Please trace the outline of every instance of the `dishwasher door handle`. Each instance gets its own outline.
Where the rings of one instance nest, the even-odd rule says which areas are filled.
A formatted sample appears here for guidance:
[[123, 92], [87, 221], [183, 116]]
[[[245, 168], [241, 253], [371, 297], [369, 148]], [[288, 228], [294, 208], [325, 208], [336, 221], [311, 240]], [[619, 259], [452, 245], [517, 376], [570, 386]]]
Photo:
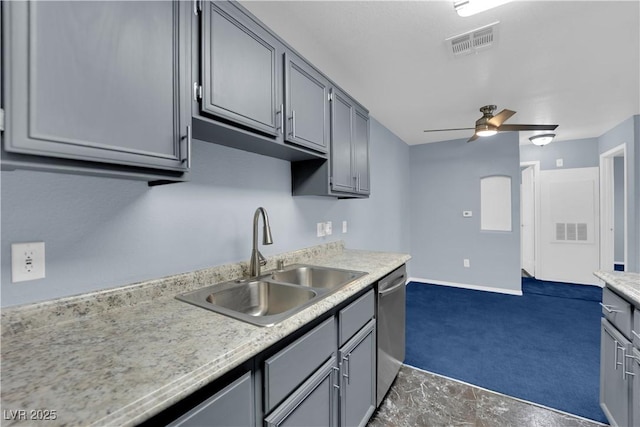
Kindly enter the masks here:
[[381, 291], [378, 291], [379, 296], [383, 296], [393, 292], [397, 290], [399, 288], [404, 285], [405, 274], [395, 279], [392, 286], [388, 288]]

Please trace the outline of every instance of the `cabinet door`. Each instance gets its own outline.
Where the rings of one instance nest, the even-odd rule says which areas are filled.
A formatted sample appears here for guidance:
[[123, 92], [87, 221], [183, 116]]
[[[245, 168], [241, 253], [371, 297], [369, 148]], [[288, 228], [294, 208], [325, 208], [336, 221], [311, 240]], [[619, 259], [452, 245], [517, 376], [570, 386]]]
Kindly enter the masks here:
[[285, 57], [285, 86], [286, 118], [284, 123], [286, 140], [293, 143], [325, 153], [328, 151], [330, 122], [329, 113], [329, 83], [325, 77], [303, 60], [291, 52], [286, 52]]
[[603, 411], [612, 425], [625, 426], [629, 425], [629, 399], [631, 387], [631, 376], [625, 374], [625, 350], [630, 348], [630, 344], [606, 319], [602, 319], [601, 336], [600, 403]]
[[181, 2], [135, 2], [33, 1], [35, 2], [3, 2], [5, 24], [4, 77], [6, 116], [5, 151], [173, 170], [186, 170], [183, 160], [187, 150], [188, 84], [190, 18]]
[[361, 331], [340, 350], [339, 355], [341, 362], [340, 370], [342, 379], [341, 390], [341, 404], [340, 408], [341, 420], [341, 426], [365, 426], [375, 409], [376, 403], [376, 353], [375, 330], [375, 320], [371, 320]]
[[353, 141], [353, 154], [355, 166], [356, 182], [356, 192], [363, 194], [370, 194], [369, 169], [369, 157], [368, 153], [369, 139], [369, 118], [367, 113], [357, 108], [355, 110], [354, 136]]
[[[640, 426], [640, 348], [634, 348], [633, 350], [631, 359], [629, 364], [630, 370], [633, 375], [632, 395], [631, 399], [632, 417], [632, 421], [631, 425], [636, 426]], [[637, 309], [635, 313], [638, 313]]]
[[354, 107], [350, 100], [339, 91], [334, 89], [332, 90], [331, 113], [331, 149], [330, 153], [331, 169], [331, 190], [338, 191], [353, 192], [355, 188], [355, 178], [352, 172], [352, 145], [353, 111]]
[[337, 426], [338, 403], [337, 398], [338, 377], [337, 370], [337, 362], [335, 354], [287, 399], [264, 420], [267, 427], [286, 426], [297, 427], [301, 426], [312, 427], [328, 427]]
[[170, 427], [192, 427], [211, 426], [244, 427], [255, 425], [254, 418], [254, 399], [251, 372], [248, 372], [237, 380], [171, 424]]
[[282, 98], [281, 94], [282, 58], [283, 48], [277, 39], [229, 2], [219, 2], [207, 1], [202, 14], [202, 96], [201, 107], [202, 111], [272, 135], [278, 135], [280, 119], [276, 117], [279, 112]]

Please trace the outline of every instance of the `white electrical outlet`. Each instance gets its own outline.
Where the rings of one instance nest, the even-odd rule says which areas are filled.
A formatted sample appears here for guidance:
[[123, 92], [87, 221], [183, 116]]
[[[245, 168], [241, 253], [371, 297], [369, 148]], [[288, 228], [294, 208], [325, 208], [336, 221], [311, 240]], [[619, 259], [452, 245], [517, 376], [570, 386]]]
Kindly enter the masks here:
[[328, 237], [328, 235], [332, 235], [332, 223], [331, 221], [327, 221], [325, 224], [325, 233]]
[[325, 230], [325, 223], [321, 222], [319, 223], [317, 223], [317, 237], [323, 237], [326, 235]]
[[563, 159], [561, 158], [557, 159], [556, 160], [556, 166], [559, 167], [563, 167]]
[[345, 220], [346, 221], [342, 221], [342, 233], [347, 233], [347, 221]]
[[19, 243], [11, 245], [12, 257], [12, 283], [39, 279], [45, 277], [45, 247], [44, 242], [31, 242], [27, 243]]
[[470, 266], [470, 260], [468, 259], [463, 259], [463, 265], [465, 268], [469, 268]]

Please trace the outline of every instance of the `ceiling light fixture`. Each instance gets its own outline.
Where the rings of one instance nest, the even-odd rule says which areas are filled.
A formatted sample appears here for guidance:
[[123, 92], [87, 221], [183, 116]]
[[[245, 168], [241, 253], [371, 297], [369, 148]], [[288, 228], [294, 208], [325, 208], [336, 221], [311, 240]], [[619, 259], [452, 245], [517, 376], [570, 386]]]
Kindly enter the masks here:
[[535, 135], [529, 138], [530, 141], [535, 145], [539, 146], [543, 146], [549, 144], [553, 139], [556, 135], [552, 133], [548, 133], [550, 134], [545, 134]]
[[476, 135], [480, 137], [488, 137], [497, 134], [497, 128], [494, 126], [487, 124], [483, 124], [485, 125], [476, 125]]
[[496, 7], [502, 5], [511, 1], [512, 0], [455, 0], [454, 3], [454, 8], [460, 17], [466, 17], [471, 16], [476, 14]]

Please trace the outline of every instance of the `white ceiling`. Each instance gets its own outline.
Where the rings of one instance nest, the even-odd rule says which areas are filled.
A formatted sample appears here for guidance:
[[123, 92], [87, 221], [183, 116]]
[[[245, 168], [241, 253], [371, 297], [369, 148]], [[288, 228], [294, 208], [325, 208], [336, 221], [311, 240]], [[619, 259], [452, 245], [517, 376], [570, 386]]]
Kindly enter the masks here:
[[[424, 133], [423, 129], [472, 127], [481, 114], [478, 110], [482, 105], [491, 104], [518, 111], [507, 123], [512, 124], [525, 123], [558, 124], [556, 141], [598, 137], [632, 115], [640, 113], [640, 1], [516, 1], [471, 17], [461, 18], [454, 12], [453, 1], [243, 1], [243, 5], [351, 95], [370, 110], [370, 114], [410, 145], [469, 137], [473, 131]], [[500, 20], [498, 42], [491, 48], [475, 54], [453, 58], [444, 39], [490, 23]], [[520, 132], [520, 143], [527, 143], [533, 132]]]

